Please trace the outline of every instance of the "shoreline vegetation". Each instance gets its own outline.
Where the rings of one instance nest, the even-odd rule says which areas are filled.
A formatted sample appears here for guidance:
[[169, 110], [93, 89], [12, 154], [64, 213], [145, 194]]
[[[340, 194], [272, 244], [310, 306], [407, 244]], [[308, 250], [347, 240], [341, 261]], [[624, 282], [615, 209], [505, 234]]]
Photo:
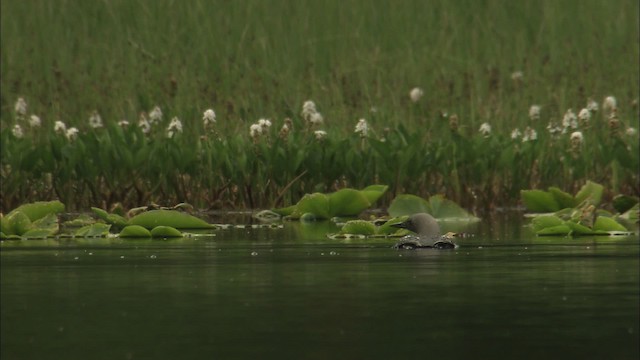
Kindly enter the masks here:
[[69, 210], [139, 206], [153, 203], [168, 205], [185, 202], [199, 209], [264, 209], [293, 205], [306, 194], [379, 184], [390, 187], [377, 204], [384, 209], [398, 194], [414, 194], [425, 198], [440, 193], [477, 215], [520, 204], [520, 190], [556, 187], [573, 194], [589, 180], [605, 185], [604, 203], [618, 194], [640, 196], [638, 1], [557, 1], [523, 2], [497, 1], [408, 1], [397, 7], [394, 2], [237, 1], [171, 1], [50, 2], [39, 0], [27, 2], [7, 1], [1, 3], [0, 211], [5, 212], [27, 202], [60, 199]]

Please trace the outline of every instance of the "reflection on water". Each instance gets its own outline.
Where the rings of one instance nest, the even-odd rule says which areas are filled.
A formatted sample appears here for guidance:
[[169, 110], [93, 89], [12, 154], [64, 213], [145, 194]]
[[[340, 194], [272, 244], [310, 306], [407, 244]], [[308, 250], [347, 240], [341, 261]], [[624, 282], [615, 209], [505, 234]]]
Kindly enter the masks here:
[[331, 223], [307, 224], [287, 223], [283, 229], [229, 229], [206, 236], [167, 241], [98, 239], [4, 242], [1, 248], [1, 354], [3, 359], [84, 358], [88, 359], [263, 358], [327, 359], [451, 358], [538, 359], [543, 357], [637, 359], [639, 342], [639, 249], [637, 237], [576, 239], [536, 238], [519, 225], [499, 229], [485, 224], [473, 229], [477, 236], [460, 239], [460, 248], [453, 251], [401, 251], [390, 249], [393, 240], [330, 240], [323, 235], [336, 230]]

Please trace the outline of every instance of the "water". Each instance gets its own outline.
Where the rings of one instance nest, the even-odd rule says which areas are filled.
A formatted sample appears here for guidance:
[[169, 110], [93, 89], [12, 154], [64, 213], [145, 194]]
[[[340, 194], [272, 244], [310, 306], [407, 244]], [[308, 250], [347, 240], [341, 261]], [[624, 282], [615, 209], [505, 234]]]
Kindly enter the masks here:
[[145, 240], [91, 239], [3, 242], [1, 248], [1, 359], [241, 359], [245, 358], [346, 359], [460, 359], [479, 358], [506, 359], [574, 358], [587, 359], [637, 359], [639, 355], [639, 237], [566, 239], [534, 237], [515, 222], [471, 228], [476, 237], [459, 239], [461, 247], [453, 251], [391, 250], [389, 240], [329, 240], [323, 235], [336, 229], [330, 224], [303, 225], [288, 222], [283, 229], [240, 229], [216, 230], [215, 236], [168, 240]]

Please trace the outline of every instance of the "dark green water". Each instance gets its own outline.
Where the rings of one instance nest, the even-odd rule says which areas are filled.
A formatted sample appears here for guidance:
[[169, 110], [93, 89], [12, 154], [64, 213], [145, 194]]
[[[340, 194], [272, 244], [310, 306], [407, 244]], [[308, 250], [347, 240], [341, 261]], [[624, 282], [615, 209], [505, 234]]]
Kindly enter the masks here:
[[215, 231], [215, 236], [166, 241], [124, 241], [119, 239], [50, 241], [6, 241], [1, 245], [1, 359], [322, 359], [555, 359], [639, 359], [639, 237], [567, 239], [557, 238], [534, 238], [518, 224], [477, 228], [475, 237], [460, 239], [460, 248], [452, 251], [399, 251], [390, 249], [388, 240], [329, 240], [322, 235], [332, 230], [328, 224], [305, 226], [287, 223], [284, 229], [235, 229]]

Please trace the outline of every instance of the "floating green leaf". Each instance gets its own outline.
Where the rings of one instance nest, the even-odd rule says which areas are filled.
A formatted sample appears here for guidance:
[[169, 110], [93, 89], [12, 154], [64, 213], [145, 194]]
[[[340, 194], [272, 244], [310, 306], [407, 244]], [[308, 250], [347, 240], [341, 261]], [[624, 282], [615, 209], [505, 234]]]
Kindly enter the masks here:
[[359, 191], [366, 197], [370, 204], [373, 204], [387, 191], [388, 187], [387, 185], [371, 185]]
[[[48, 236], [55, 235], [59, 230], [58, 218], [56, 214], [50, 213], [45, 216], [35, 221], [31, 224], [29, 232], [34, 231], [33, 235], [34, 234], [39, 233], [37, 234], [44, 233], [48, 234], [44, 237]], [[23, 236], [27, 236], [26, 232]]]
[[432, 196], [427, 200], [414, 195], [406, 194], [404, 195], [399, 195], [393, 200], [388, 209], [388, 213], [392, 216], [396, 217], [409, 215], [422, 212], [431, 214], [435, 218], [441, 220], [456, 220], [468, 222], [475, 222], [481, 220], [472, 215], [454, 202], [445, 198], [444, 196], [439, 194]]
[[19, 210], [13, 210], [6, 218], [7, 224], [8, 226], [5, 233], [9, 236], [12, 235], [16, 235], [20, 236], [30, 229], [31, 222], [28, 216]]
[[349, 217], [356, 216], [368, 208], [378, 199], [382, 196], [388, 187], [385, 185], [372, 185], [362, 190], [357, 190], [349, 188], [345, 188], [329, 194], [318, 193], [306, 194], [296, 205], [278, 209], [273, 209], [274, 212], [283, 216], [288, 216], [293, 219], [298, 219], [307, 213], [313, 214], [315, 219], [329, 219], [335, 217]]
[[307, 213], [312, 213], [317, 217], [323, 219], [327, 219], [331, 218], [329, 203], [329, 199], [326, 194], [319, 193], [305, 194], [302, 199], [298, 202], [297, 207], [295, 213], [299, 213], [301, 215]]
[[608, 217], [598, 216], [594, 222], [593, 229], [597, 231], [603, 231], [607, 232], [612, 231], [620, 231], [625, 232], [628, 230], [624, 226], [618, 223], [615, 219]]
[[44, 239], [52, 235], [51, 231], [50, 231], [46, 229], [30, 229], [23, 234], [22, 237], [26, 239]]
[[560, 209], [576, 207], [577, 203], [574, 197], [570, 194], [563, 191], [557, 187], [552, 186], [548, 188], [549, 193], [553, 196]]
[[333, 193], [329, 195], [329, 205], [331, 217], [336, 216], [356, 216], [371, 206], [371, 202], [368, 200], [367, 196], [360, 191], [348, 188], [345, 188]]
[[152, 229], [150, 233], [153, 238], [162, 238], [181, 237], [183, 236], [181, 232], [177, 229], [173, 227], [169, 226], [157, 226]]
[[91, 209], [97, 217], [109, 224], [114, 225], [119, 228], [123, 228], [123, 227], [127, 226], [128, 222], [123, 216], [116, 214], [111, 214], [100, 208], [92, 207]]
[[532, 223], [533, 228], [536, 233], [544, 229], [561, 225], [565, 222], [554, 215], [544, 215], [533, 218]]
[[571, 231], [570, 227], [564, 224], [561, 225], [553, 226], [546, 228], [543, 229], [535, 233], [538, 235], [559, 235], [563, 236], [565, 235], [569, 235]]
[[576, 204], [580, 204], [585, 201], [587, 201], [592, 205], [596, 206], [600, 204], [604, 188], [602, 185], [595, 183], [591, 181], [587, 181], [578, 192], [575, 197]]
[[345, 234], [353, 234], [368, 235], [372, 235], [376, 233], [376, 228], [374, 224], [368, 221], [362, 220], [350, 220], [344, 224], [340, 232], [340, 233]]
[[432, 213], [431, 214], [434, 218], [439, 219], [457, 219], [475, 221], [479, 221], [479, 218], [472, 215], [454, 202], [445, 198], [443, 195], [438, 194], [430, 197], [429, 202], [431, 209]]
[[564, 225], [568, 226], [571, 230], [571, 234], [574, 235], [594, 235], [595, 233], [596, 232], [592, 229], [579, 223], [572, 221], [564, 221]]
[[121, 232], [119, 233], [119, 237], [124, 238], [148, 238], [152, 237], [151, 232], [147, 229], [139, 225], [130, 225], [123, 228]]
[[405, 235], [410, 233], [410, 231], [405, 229], [399, 228], [392, 226], [392, 225], [401, 223], [407, 220], [408, 216], [402, 216], [398, 217], [395, 217], [388, 220], [384, 223], [378, 227], [377, 232], [378, 234], [391, 235], [391, 234], [396, 235]]
[[23, 204], [8, 214], [10, 215], [14, 212], [21, 212], [28, 217], [30, 221], [34, 221], [39, 219], [49, 214], [57, 214], [63, 212], [65, 208], [64, 204], [57, 200], [53, 201], [49, 201], [35, 202], [27, 204]]
[[0, 232], [7, 234], [10, 232], [10, 224], [8, 219], [9, 218], [0, 213]]
[[521, 190], [521, 198], [524, 204], [529, 211], [536, 213], [544, 213], [553, 212], [557, 211], [561, 209], [553, 195], [548, 192], [541, 190]]
[[81, 228], [76, 231], [75, 234], [76, 237], [104, 237], [108, 235], [111, 225], [102, 223], [93, 223], [95, 224], [88, 225]]
[[89, 225], [95, 222], [94, 218], [87, 214], [80, 214], [79, 216], [75, 218], [65, 222], [62, 224], [66, 227], [80, 227], [84, 226]]
[[131, 225], [139, 225], [151, 230], [157, 226], [170, 226], [179, 229], [213, 228], [216, 226], [208, 223], [203, 220], [191, 215], [175, 210], [151, 210], [137, 215], [130, 219], [128, 223]]
[[398, 195], [391, 203], [388, 210], [389, 215], [395, 217], [410, 215], [416, 213], [432, 213], [431, 207], [428, 201], [422, 198], [415, 195], [407, 194], [402, 195]]
[[280, 215], [281, 216], [291, 216], [297, 208], [297, 206], [295, 205], [290, 205], [292, 206], [284, 207], [285, 208], [272, 209], [272, 211]]

